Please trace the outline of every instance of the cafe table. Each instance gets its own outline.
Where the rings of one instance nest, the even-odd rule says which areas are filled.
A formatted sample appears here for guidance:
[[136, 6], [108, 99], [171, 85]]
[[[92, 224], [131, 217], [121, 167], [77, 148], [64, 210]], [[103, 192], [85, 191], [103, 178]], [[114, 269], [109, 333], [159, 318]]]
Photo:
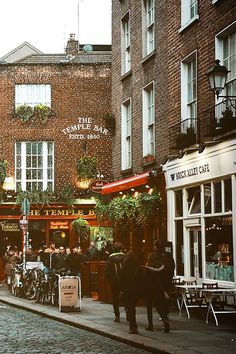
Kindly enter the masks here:
[[206, 307], [206, 305], [203, 305], [201, 299], [202, 293], [201, 295], [202, 290], [203, 290], [201, 285], [193, 284], [190, 285], [186, 284], [182, 284], [174, 286], [181, 291], [181, 298], [179, 303], [178, 304], [180, 317], [182, 314], [182, 308], [184, 308], [185, 309], [187, 314], [187, 318], [190, 319], [190, 315], [189, 308], [197, 308], [201, 309], [203, 306]]
[[[219, 324], [217, 316], [217, 314], [236, 314], [236, 288], [219, 288], [217, 289], [202, 289], [202, 292], [207, 304], [206, 324], [207, 323], [208, 323], [211, 312], [213, 316], [217, 327]], [[229, 296], [233, 299], [233, 303], [231, 304], [227, 304], [227, 297], [230, 297]]]

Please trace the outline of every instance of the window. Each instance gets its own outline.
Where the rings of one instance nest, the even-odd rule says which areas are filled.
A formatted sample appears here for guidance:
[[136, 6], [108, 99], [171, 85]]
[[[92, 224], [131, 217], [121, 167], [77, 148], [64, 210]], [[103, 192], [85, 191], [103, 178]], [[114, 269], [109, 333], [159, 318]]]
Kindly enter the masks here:
[[131, 146], [131, 100], [129, 99], [122, 104], [122, 141], [121, 146], [122, 154], [121, 152], [122, 160], [122, 170], [127, 170], [125, 169], [131, 168], [132, 162], [132, 158], [131, 153], [132, 155]]
[[187, 198], [188, 204], [188, 213], [191, 214], [196, 214], [201, 212], [201, 207], [200, 190], [200, 186], [195, 186], [197, 187], [192, 187], [188, 189], [187, 188], [188, 196], [188, 200]]
[[47, 84], [19, 84], [15, 85], [15, 106], [16, 108], [21, 105], [25, 104], [29, 106], [33, 107], [39, 104], [45, 105], [46, 106], [51, 107], [51, 85]]
[[197, 98], [196, 94], [197, 90], [197, 77], [196, 58], [196, 54], [195, 52], [182, 62], [181, 71], [181, 113], [182, 121], [186, 121], [185, 125], [186, 129], [191, 126], [192, 127], [196, 127], [196, 121], [197, 115], [196, 111], [197, 103]]
[[155, 38], [154, 34], [155, 28], [155, 0], [144, 0], [143, 5], [143, 28], [144, 48], [144, 56], [145, 56], [153, 52], [155, 48]]
[[125, 17], [122, 20], [122, 37], [121, 35], [122, 41], [122, 46], [121, 44], [122, 50], [121, 49], [122, 54], [122, 74], [124, 74], [130, 71], [131, 69], [131, 62], [130, 43], [130, 20], [129, 13], [127, 13]]
[[148, 154], [153, 154], [151, 155], [155, 156], [155, 110], [154, 89], [154, 83], [151, 83], [143, 89], [143, 153], [145, 157]]
[[229, 73], [227, 78], [226, 89], [226, 95], [231, 96], [235, 96], [236, 94], [236, 31], [223, 39], [223, 65], [227, 67], [230, 72]]
[[52, 191], [54, 187], [54, 160], [54, 147], [53, 142], [32, 142], [28, 141], [26, 142], [17, 142], [15, 148], [15, 160], [16, 182], [16, 190], [30, 190], [28, 191], [37, 190], [42, 191], [48, 189]]
[[191, 23], [196, 19], [198, 18], [198, 1], [196, 0], [181, 0], [181, 26], [184, 27]]

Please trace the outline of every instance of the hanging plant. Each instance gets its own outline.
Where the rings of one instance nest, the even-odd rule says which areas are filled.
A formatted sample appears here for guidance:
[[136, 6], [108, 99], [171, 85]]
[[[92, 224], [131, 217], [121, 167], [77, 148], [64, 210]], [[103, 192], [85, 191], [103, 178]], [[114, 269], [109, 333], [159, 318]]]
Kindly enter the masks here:
[[74, 194], [75, 192], [73, 187], [69, 185], [67, 186], [65, 186], [60, 193], [60, 196], [63, 201], [67, 204], [68, 204], [68, 206], [72, 207], [72, 206], [74, 202]]
[[1, 159], [0, 162], [0, 187], [2, 187], [4, 183], [7, 173], [6, 174], [7, 164], [7, 160], [5, 160]]
[[97, 158], [94, 156], [85, 155], [85, 156], [80, 157], [77, 161], [76, 167], [79, 181], [80, 180], [89, 179], [93, 179], [97, 174]]
[[21, 121], [21, 122], [25, 123], [29, 122], [32, 118], [34, 114], [34, 110], [31, 106], [24, 104], [23, 105], [19, 105], [16, 109], [16, 115]]
[[51, 115], [51, 111], [50, 107], [47, 106], [42, 104], [39, 104], [34, 107], [34, 114], [37, 119], [41, 124], [45, 124], [48, 120], [48, 119]]
[[95, 210], [96, 218], [99, 222], [109, 221], [108, 220], [110, 198], [107, 196], [100, 195], [95, 198], [96, 202]]
[[72, 228], [74, 231], [78, 236], [80, 240], [83, 239], [87, 239], [89, 237], [90, 233], [90, 227], [87, 221], [81, 218], [79, 218], [75, 220], [71, 223]]
[[129, 223], [131, 223], [135, 221], [136, 215], [136, 203], [137, 203], [136, 199], [128, 195], [124, 198], [119, 197], [113, 198], [109, 204], [108, 214], [108, 218], [111, 223], [116, 227], [124, 227]]
[[161, 205], [161, 197], [160, 192], [153, 192], [152, 194], [146, 193], [140, 193], [138, 197], [137, 198], [137, 213], [136, 222], [138, 225], [145, 226], [154, 221], [157, 215]]
[[40, 191], [35, 190], [29, 191], [24, 191], [20, 190], [17, 192], [16, 201], [15, 203], [17, 204], [21, 204], [25, 198], [29, 200], [30, 203], [37, 204], [41, 204], [43, 208], [45, 205], [49, 205], [49, 203], [55, 200], [55, 194], [51, 191], [47, 189], [48, 190]]

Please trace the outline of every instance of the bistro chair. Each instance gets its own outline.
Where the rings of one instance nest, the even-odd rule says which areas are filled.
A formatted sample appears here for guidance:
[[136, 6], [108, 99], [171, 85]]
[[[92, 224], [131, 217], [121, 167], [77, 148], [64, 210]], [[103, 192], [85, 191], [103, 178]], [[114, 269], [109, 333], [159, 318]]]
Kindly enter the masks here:
[[179, 308], [180, 310], [181, 296], [181, 295], [178, 288], [176, 288], [176, 285], [179, 285], [183, 283], [181, 277], [173, 277], [172, 281], [172, 285], [169, 291], [168, 292], [169, 298], [170, 296], [170, 301], [173, 306], [177, 303], [178, 310]]

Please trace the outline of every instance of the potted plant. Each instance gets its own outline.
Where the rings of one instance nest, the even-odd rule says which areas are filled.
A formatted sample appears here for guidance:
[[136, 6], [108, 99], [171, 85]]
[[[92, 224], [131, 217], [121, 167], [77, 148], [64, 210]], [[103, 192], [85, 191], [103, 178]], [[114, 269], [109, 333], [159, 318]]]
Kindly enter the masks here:
[[25, 123], [29, 122], [32, 118], [34, 114], [34, 110], [31, 106], [24, 104], [22, 105], [20, 105], [17, 107], [15, 112], [17, 117], [21, 120], [21, 122]]
[[79, 240], [83, 239], [87, 239], [89, 237], [90, 231], [90, 227], [87, 221], [81, 218], [77, 218], [79, 219], [74, 220], [71, 224], [73, 230], [78, 236]]
[[47, 106], [42, 104], [39, 104], [34, 107], [34, 112], [35, 118], [37, 118], [41, 124], [45, 124], [50, 116], [51, 116], [51, 111], [50, 107]]
[[143, 157], [143, 162], [146, 163], [151, 163], [155, 161], [155, 156], [153, 154], [149, 153]]
[[176, 144], [178, 148], [182, 148], [195, 144], [196, 140], [196, 136], [195, 129], [194, 127], [188, 127], [186, 133], [179, 133], [176, 138]]
[[228, 106], [224, 112], [222, 112], [222, 118], [220, 120], [220, 125], [222, 128], [223, 132], [226, 132], [231, 130], [235, 128], [236, 128], [236, 117], [233, 116], [233, 110], [229, 107]]
[[124, 198], [120, 197], [113, 198], [109, 204], [108, 213], [108, 219], [114, 226], [115, 227], [124, 227], [128, 224], [134, 222], [136, 218], [136, 204], [137, 202], [135, 198], [128, 195]]

